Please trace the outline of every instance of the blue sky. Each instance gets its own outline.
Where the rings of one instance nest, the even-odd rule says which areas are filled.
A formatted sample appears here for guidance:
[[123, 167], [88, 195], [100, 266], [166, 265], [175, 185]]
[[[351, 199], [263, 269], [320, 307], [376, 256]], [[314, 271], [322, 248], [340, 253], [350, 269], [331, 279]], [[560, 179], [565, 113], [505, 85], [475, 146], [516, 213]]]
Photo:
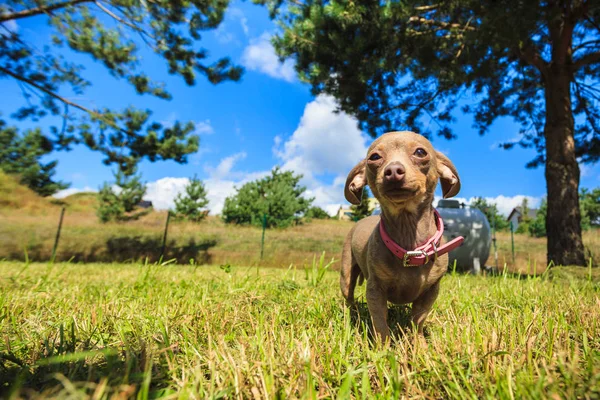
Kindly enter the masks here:
[[[110, 76], [102, 66], [86, 57], [69, 53], [72, 58], [86, 67], [85, 76], [94, 83], [83, 96], [69, 97], [89, 107], [124, 107], [132, 105], [153, 110], [155, 120], [166, 122], [177, 120], [195, 120], [201, 139], [200, 151], [190, 157], [188, 164], [182, 165], [172, 162], [141, 163], [140, 170], [148, 184], [147, 198], [153, 201], [157, 208], [169, 208], [176, 194], [185, 186], [188, 178], [195, 174], [205, 181], [208, 189], [211, 211], [220, 212], [224, 198], [245, 182], [263, 176], [277, 164], [305, 175], [303, 182], [316, 203], [332, 212], [345, 202], [342, 185], [347, 173], [364, 154], [371, 139], [358, 130], [355, 119], [343, 114], [334, 114], [335, 104], [331, 98], [311, 96], [309, 87], [295, 79], [292, 60], [280, 65], [268, 40], [277, 29], [264, 8], [245, 2], [233, 2], [220, 28], [204, 34], [201, 45], [209, 50], [211, 57], [229, 56], [238, 64], [245, 66], [246, 70], [241, 82], [212, 85], [201, 77], [195, 87], [187, 87], [182, 79], [168, 75], [166, 64], [146, 49], [142, 51], [144, 70], [156, 80], [164, 81], [174, 98], [170, 101], [137, 95], [129, 85]], [[528, 170], [524, 165], [534, 157], [534, 151], [519, 148], [508, 151], [497, 148], [498, 143], [518, 137], [519, 127], [509, 119], [499, 119], [485, 136], [479, 136], [473, 127], [471, 116], [458, 114], [455, 129], [459, 139], [450, 141], [440, 138], [433, 138], [433, 145], [448, 155], [457, 167], [462, 183], [460, 198], [483, 196], [497, 203], [505, 214], [526, 195], [534, 206], [546, 192], [543, 168]], [[80, 146], [72, 151], [52, 154], [52, 158], [59, 160], [57, 177], [73, 184], [63, 195], [83, 190], [96, 190], [103, 182], [112, 179], [111, 169], [101, 164], [102, 156]], [[4, 79], [0, 81], [0, 110], [5, 119], [24, 102], [19, 86], [14, 80]], [[48, 42], [50, 33], [44, 16], [9, 25], [40, 46]], [[581, 187], [600, 187], [600, 166], [582, 166]], [[41, 127], [47, 126], [51, 121], [42, 120]]]

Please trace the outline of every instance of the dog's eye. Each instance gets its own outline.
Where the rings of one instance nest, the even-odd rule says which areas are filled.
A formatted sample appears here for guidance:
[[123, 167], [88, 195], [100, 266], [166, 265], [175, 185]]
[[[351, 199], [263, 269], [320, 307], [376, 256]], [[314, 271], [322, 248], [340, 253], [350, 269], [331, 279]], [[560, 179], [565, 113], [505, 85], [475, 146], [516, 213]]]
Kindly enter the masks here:
[[379, 154], [375, 153], [373, 153], [369, 158], [370, 161], [376, 161], [382, 158]]
[[427, 152], [422, 148], [417, 148], [414, 153], [414, 155], [420, 158], [426, 157], [427, 156]]

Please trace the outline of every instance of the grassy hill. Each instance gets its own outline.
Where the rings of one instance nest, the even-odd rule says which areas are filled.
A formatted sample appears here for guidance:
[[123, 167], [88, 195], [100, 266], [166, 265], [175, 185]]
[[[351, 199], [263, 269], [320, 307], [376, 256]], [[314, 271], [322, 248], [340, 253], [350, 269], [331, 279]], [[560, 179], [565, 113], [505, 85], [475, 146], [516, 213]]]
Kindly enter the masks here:
[[46, 213], [56, 208], [51, 198], [43, 198], [27, 187], [20, 184], [17, 178], [9, 175], [0, 170], [0, 212], [22, 211], [34, 214]]

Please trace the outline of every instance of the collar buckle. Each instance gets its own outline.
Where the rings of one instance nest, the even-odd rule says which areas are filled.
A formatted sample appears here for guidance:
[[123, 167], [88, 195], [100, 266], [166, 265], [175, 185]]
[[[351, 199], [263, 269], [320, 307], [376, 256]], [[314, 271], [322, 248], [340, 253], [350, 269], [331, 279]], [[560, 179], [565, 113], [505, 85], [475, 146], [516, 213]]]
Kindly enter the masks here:
[[[404, 267], [414, 267], [427, 264], [429, 260], [429, 255], [423, 250], [417, 250], [415, 251], [407, 251], [404, 255], [403, 259], [403, 263]], [[425, 257], [425, 261], [421, 264], [416, 264], [410, 263], [410, 257], [421, 256]]]

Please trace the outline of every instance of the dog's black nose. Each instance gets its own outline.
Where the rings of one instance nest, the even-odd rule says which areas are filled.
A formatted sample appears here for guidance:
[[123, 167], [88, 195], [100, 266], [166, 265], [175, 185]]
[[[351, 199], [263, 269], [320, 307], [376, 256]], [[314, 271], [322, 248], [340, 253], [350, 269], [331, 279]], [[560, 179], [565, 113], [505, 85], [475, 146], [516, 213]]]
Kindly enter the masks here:
[[405, 167], [399, 162], [392, 162], [385, 168], [384, 173], [384, 177], [386, 181], [391, 182], [399, 182], [403, 180], [405, 175]]

